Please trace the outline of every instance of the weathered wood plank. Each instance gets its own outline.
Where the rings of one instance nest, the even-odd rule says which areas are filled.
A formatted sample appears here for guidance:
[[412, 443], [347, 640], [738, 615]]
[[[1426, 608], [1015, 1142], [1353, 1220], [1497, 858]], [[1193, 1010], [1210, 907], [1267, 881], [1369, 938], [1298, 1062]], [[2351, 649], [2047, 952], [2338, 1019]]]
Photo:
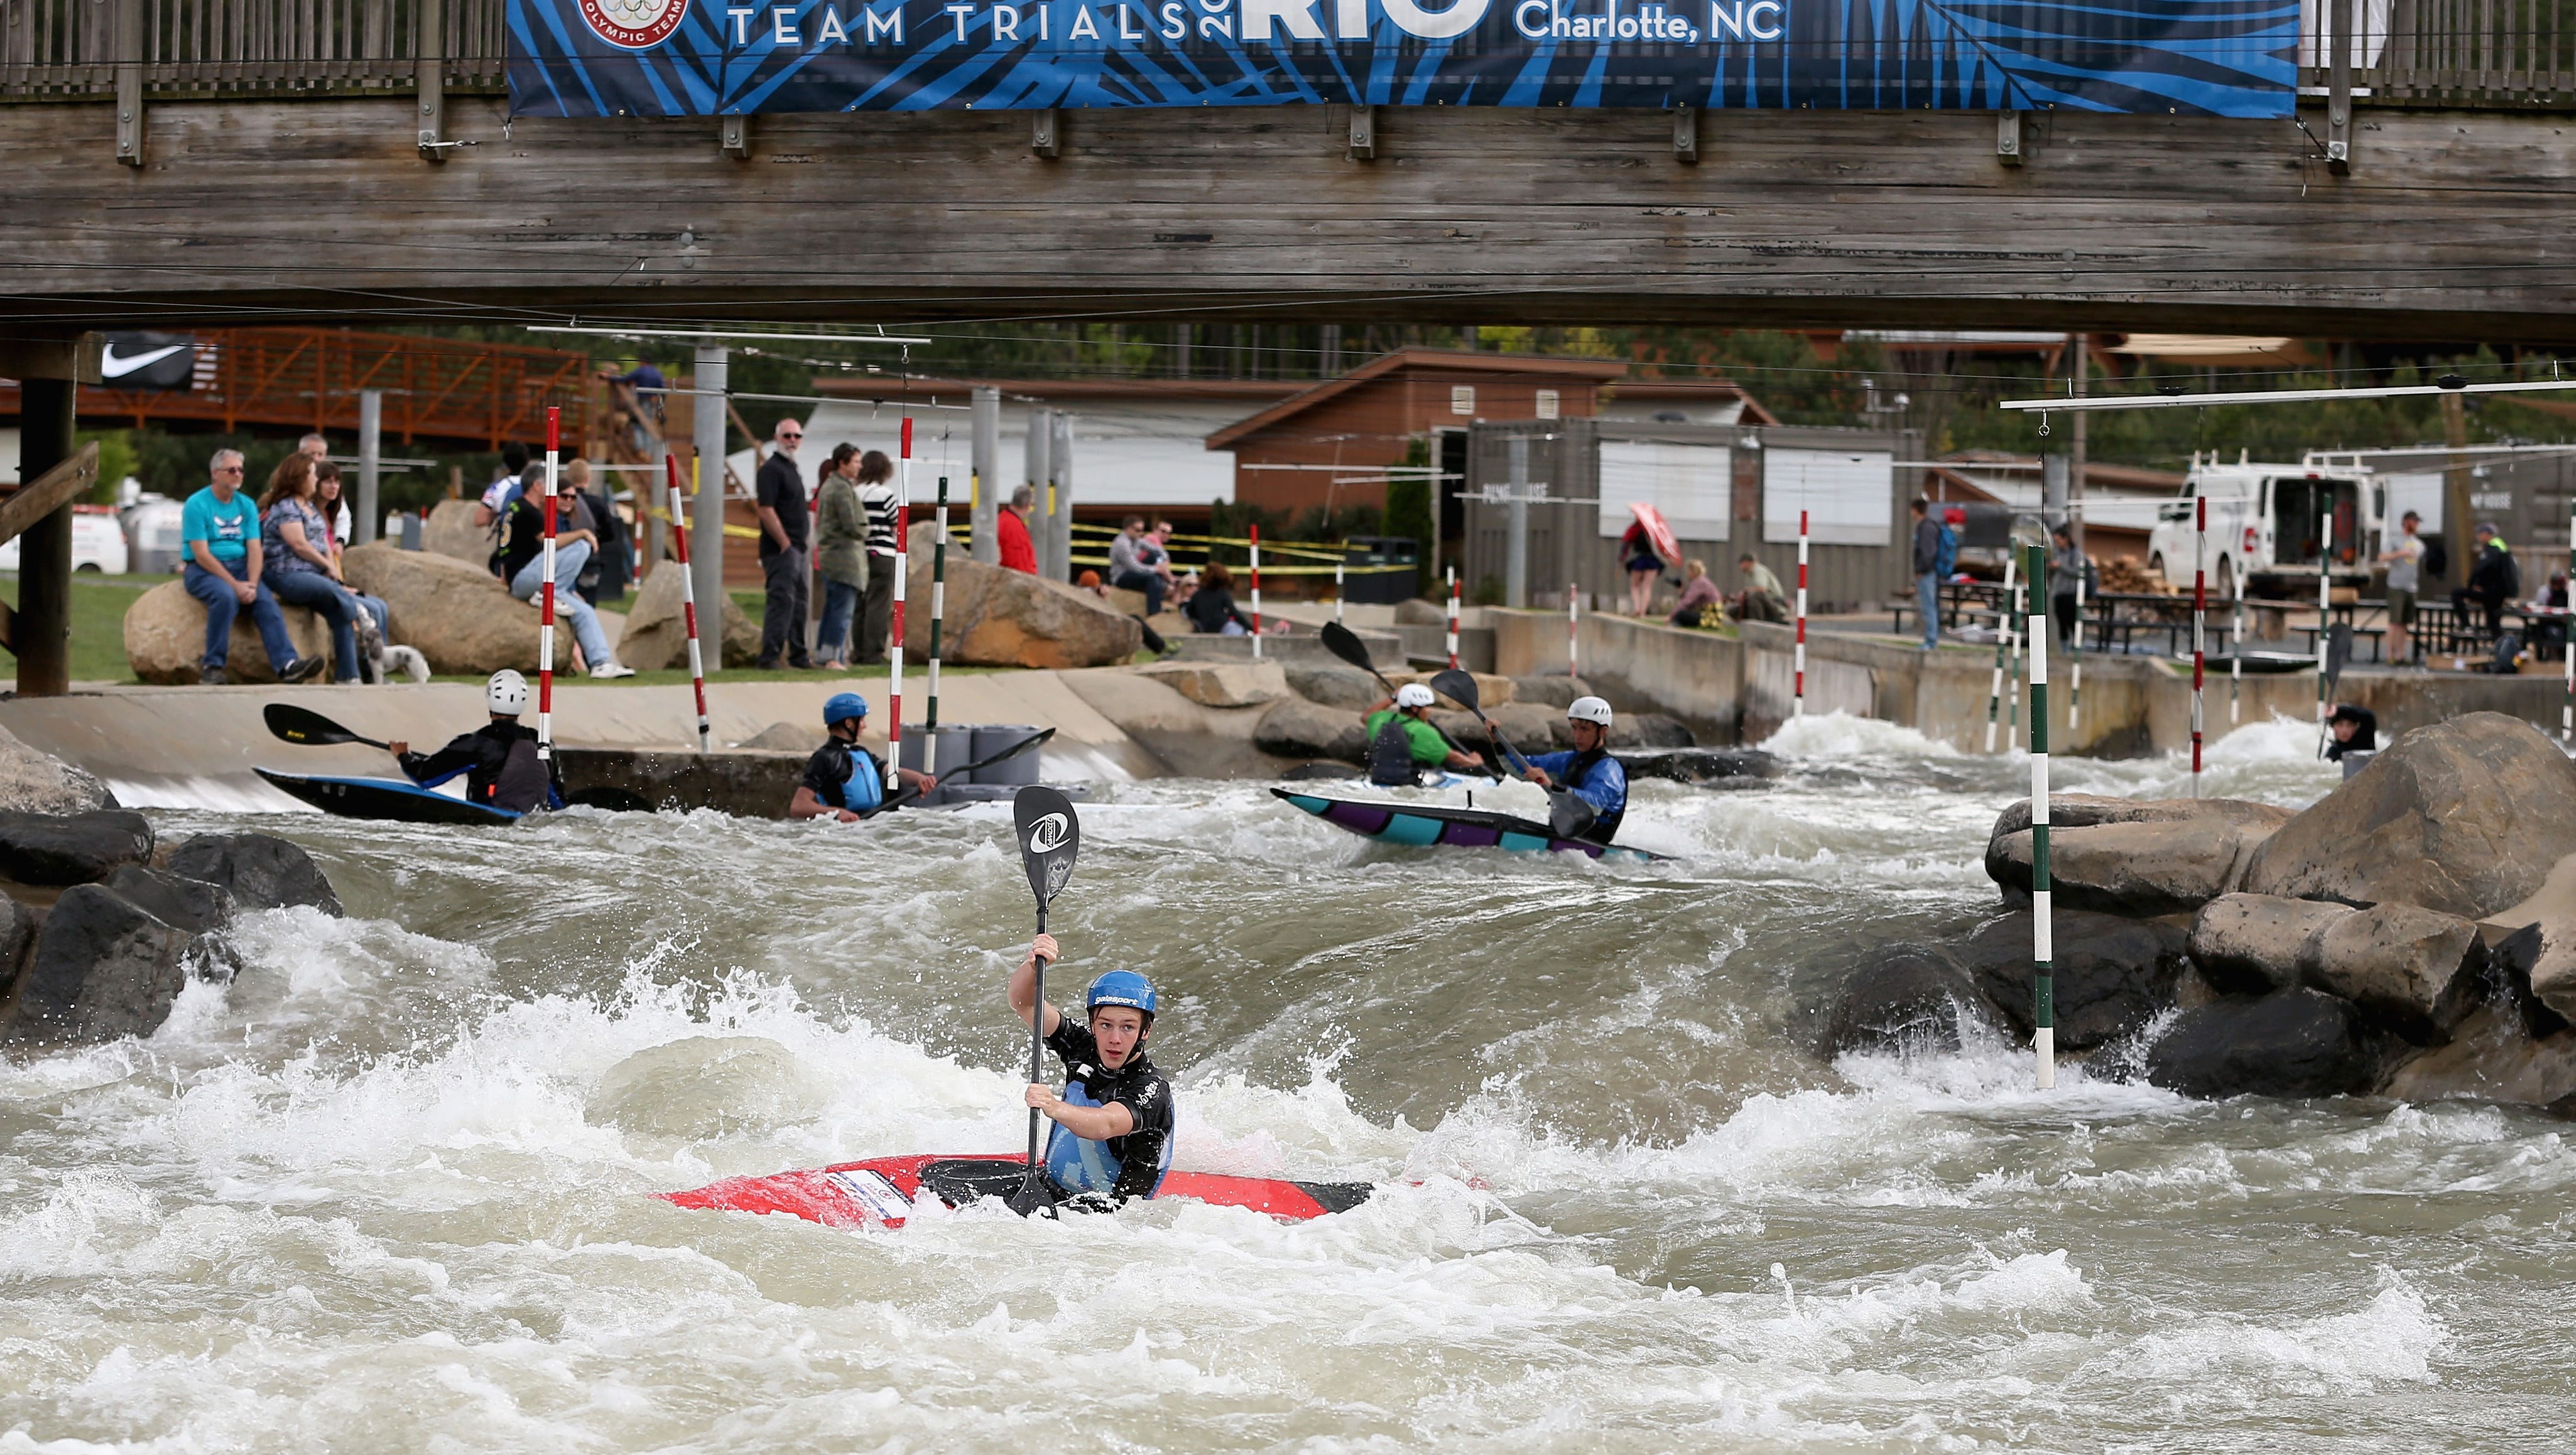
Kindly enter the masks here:
[[498, 307], [671, 316], [928, 319], [1104, 311], [1210, 319], [1373, 318], [1391, 321], [1858, 323], [2222, 331], [2552, 341], [2576, 334], [2576, 244], [2563, 224], [2576, 181], [2569, 117], [2489, 112], [2364, 111], [2354, 174], [2333, 178], [2295, 128], [2267, 123], [2060, 114], [2033, 119], [2021, 168], [1994, 163], [1991, 118], [1967, 113], [1709, 113], [1697, 167], [1675, 164], [1664, 114], [1443, 108], [1383, 112], [1377, 162], [1351, 163], [1331, 109], [1067, 112], [1061, 158], [1031, 158], [1024, 117], [985, 113], [760, 118], [747, 162], [721, 157], [704, 125], [666, 119], [503, 122], [497, 99], [450, 98], [448, 134], [481, 143], [432, 168], [418, 160], [410, 100], [167, 102], [155, 106], [153, 164], [132, 177], [107, 174], [113, 118], [103, 106], [0, 107], [0, 153], [15, 159], [10, 248], [0, 250], [0, 314], [240, 321], [243, 306], [307, 316]]
[[59, 507], [88, 493], [97, 483], [99, 471], [99, 447], [96, 440], [82, 445], [70, 458], [62, 460], [44, 474], [0, 500], [0, 544], [12, 540]]

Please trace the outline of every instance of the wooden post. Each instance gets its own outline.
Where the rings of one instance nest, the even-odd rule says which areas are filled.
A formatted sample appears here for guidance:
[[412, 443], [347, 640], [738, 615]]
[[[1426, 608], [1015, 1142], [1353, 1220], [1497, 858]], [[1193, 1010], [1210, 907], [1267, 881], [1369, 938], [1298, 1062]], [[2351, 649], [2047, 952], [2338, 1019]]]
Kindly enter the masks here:
[[[116, 107], [117, 111], [116, 160], [125, 165], [139, 168], [145, 164], [146, 121], [143, 88], [145, 66], [146, 0], [117, 0], [114, 23]], [[12, 24], [25, 25], [25, 10], [11, 17]]]
[[443, 141], [443, 62], [446, 44], [443, 0], [417, 0], [418, 34], [416, 44], [417, 146], [423, 161], [443, 162], [449, 149], [439, 144]]
[[[72, 503], [65, 501], [26, 526], [20, 535], [19, 599], [12, 619], [9, 646], [17, 658], [17, 694], [22, 697], [61, 696], [69, 691], [70, 592], [72, 579]], [[77, 382], [72, 379], [22, 379], [20, 480], [32, 482], [75, 455]]]
[[[2474, 552], [2474, 524], [2471, 501], [2471, 464], [2463, 454], [2450, 455], [2446, 473], [2443, 532], [2447, 549], [2449, 584], [2454, 588], [2466, 586]], [[2466, 446], [2464, 397], [2454, 391], [2440, 396], [2447, 445], [2456, 452]]]

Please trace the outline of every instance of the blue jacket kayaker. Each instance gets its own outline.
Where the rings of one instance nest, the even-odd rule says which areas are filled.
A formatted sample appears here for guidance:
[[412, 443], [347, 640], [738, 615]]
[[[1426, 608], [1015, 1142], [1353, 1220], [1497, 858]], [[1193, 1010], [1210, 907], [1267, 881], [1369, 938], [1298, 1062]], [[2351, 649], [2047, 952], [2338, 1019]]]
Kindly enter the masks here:
[[1579, 696], [1566, 711], [1574, 749], [1529, 757], [1524, 777], [1543, 786], [1568, 788], [1595, 812], [1595, 822], [1579, 836], [1596, 843], [1610, 843], [1623, 818], [1629, 790], [1624, 768], [1607, 750], [1606, 741], [1613, 715], [1610, 705], [1599, 696]]
[[1173, 1151], [1173, 1106], [1170, 1085], [1145, 1054], [1144, 1043], [1151, 1032], [1159, 997], [1145, 976], [1130, 970], [1113, 970], [1094, 979], [1084, 998], [1088, 1025], [1078, 1025], [1035, 997], [1035, 969], [1039, 955], [1055, 964], [1060, 950], [1053, 936], [1040, 934], [1007, 983], [1007, 1001], [1023, 1022], [1037, 1014], [1046, 1044], [1064, 1065], [1067, 1081], [1062, 1091], [1038, 1082], [1028, 1085], [1023, 1100], [1053, 1122], [1046, 1150], [1047, 1174], [1065, 1194], [1094, 1194], [1118, 1200], [1152, 1197], [1170, 1168]]
[[[869, 707], [863, 696], [845, 691], [828, 698], [823, 711], [829, 740], [812, 755], [788, 807], [788, 818], [802, 820], [829, 815], [844, 823], [854, 821], [884, 805], [885, 771], [883, 760], [857, 744]], [[925, 794], [936, 787], [935, 777], [914, 770], [898, 769], [897, 781]]]
[[453, 739], [433, 755], [411, 753], [408, 742], [397, 740], [387, 745], [405, 774], [420, 787], [432, 788], [465, 774], [471, 802], [516, 814], [564, 806], [557, 759], [539, 755], [537, 732], [519, 723], [530, 694], [524, 676], [506, 668], [487, 679], [488, 724]]

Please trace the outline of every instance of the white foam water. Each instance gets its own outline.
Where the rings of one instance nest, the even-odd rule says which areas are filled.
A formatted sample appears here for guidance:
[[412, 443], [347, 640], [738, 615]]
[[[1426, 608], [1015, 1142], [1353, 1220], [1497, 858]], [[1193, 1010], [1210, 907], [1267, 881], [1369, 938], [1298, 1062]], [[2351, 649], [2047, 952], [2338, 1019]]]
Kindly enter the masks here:
[[[2553, 1448], [2571, 1412], [2561, 1342], [2576, 1164], [2560, 1124], [2515, 1109], [2190, 1101], [2071, 1065], [2041, 1094], [2021, 1048], [1975, 1032], [1958, 1051], [1816, 1060], [1803, 1009], [1853, 956], [1974, 923], [1994, 903], [1975, 856], [2011, 778], [1980, 763], [1859, 754], [1748, 792], [1643, 784], [1631, 820], [1691, 852], [1661, 865], [1374, 847], [1240, 785], [1141, 783], [1085, 808], [1082, 867], [1057, 908], [1059, 999], [1112, 964], [1151, 969], [1169, 999], [1154, 1044], [1177, 1081], [1181, 1166], [1377, 1184], [1357, 1210], [1301, 1225], [1180, 1202], [1032, 1223], [990, 1206], [923, 1210], [898, 1233], [680, 1210], [648, 1195], [728, 1176], [913, 1151], [1008, 1152], [1021, 1145], [1025, 1043], [1000, 1004], [1001, 976], [1030, 929], [1027, 889], [993, 812], [929, 815], [873, 836], [716, 817], [590, 815], [469, 834], [273, 818], [323, 857], [353, 912], [248, 915], [238, 982], [195, 986], [150, 1040], [0, 1060], [0, 1451], [703, 1450], [2301, 1450]], [[233, 821], [183, 814], [165, 833]]]

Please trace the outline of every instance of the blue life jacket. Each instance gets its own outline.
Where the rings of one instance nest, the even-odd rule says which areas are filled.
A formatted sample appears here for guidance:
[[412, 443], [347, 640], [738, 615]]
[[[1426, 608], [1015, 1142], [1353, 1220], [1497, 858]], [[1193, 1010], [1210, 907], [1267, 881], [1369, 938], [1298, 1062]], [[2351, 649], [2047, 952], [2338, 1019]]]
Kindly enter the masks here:
[[[1111, 1154], [1108, 1142], [1085, 1139], [1059, 1126], [1051, 1126], [1046, 1153], [1047, 1173], [1066, 1192], [1114, 1194], [1125, 1167], [1121, 1159]], [[1163, 1135], [1153, 1188], [1157, 1192], [1171, 1167], [1176, 1137]], [[1078, 1080], [1065, 1086], [1064, 1100], [1073, 1105], [1089, 1107], [1101, 1105]]]

